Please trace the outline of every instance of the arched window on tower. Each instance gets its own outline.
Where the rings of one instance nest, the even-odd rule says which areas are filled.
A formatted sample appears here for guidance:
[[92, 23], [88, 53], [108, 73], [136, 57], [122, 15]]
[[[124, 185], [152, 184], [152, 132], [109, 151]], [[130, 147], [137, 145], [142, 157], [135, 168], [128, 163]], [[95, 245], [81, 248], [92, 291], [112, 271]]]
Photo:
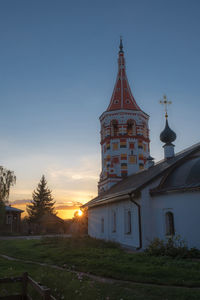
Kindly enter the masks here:
[[117, 120], [113, 120], [111, 123], [111, 136], [117, 136], [118, 134], [119, 129]]
[[148, 131], [147, 124], [144, 122], [142, 123], [143, 127], [143, 135], [146, 139], [148, 136]]
[[168, 211], [168, 213], [167, 211], [165, 215], [166, 231], [166, 235], [169, 236], [173, 236], [175, 234], [174, 221], [174, 216], [172, 212]]
[[134, 122], [132, 120], [128, 120], [127, 123], [127, 135], [131, 136], [134, 135]]

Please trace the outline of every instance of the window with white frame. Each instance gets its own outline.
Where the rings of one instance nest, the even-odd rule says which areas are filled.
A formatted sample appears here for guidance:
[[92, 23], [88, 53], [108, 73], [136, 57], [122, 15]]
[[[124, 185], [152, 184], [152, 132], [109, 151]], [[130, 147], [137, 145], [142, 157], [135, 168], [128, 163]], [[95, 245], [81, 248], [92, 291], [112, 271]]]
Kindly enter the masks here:
[[101, 218], [101, 233], [104, 233], [104, 218]]
[[115, 233], [116, 231], [116, 211], [112, 211], [112, 221], [111, 219], [112, 223], [112, 233]]
[[174, 221], [174, 216], [172, 212], [170, 211], [169, 211], [165, 213], [165, 219], [166, 231], [166, 235], [169, 236], [173, 236], [175, 234]]
[[130, 208], [129, 210], [125, 210], [125, 234], [131, 234], [132, 230], [132, 214]]

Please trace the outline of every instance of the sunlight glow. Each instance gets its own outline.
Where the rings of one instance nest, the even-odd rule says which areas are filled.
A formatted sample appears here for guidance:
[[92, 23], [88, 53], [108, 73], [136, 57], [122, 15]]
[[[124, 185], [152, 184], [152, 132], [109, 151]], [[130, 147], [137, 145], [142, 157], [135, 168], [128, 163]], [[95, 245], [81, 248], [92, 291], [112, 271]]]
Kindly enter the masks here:
[[83, 212], [80, 210], [78, 210], [78, 216], [82, 216]]

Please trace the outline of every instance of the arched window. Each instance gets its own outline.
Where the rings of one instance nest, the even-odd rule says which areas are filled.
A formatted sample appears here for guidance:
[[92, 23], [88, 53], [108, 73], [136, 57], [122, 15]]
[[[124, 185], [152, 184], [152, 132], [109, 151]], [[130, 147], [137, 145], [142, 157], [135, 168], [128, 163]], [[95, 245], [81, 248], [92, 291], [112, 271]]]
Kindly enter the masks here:
[[101, 218], [101, 233], [104, 233], [104, 218]]
[[127, 233], [131, 234], [129, 233], [131, 233], [132, 226], [131, 222], [132, 224], [131, 220], [132, 222], [131, 218], [132, 220], [131, 215], [131, 211], [128, 211], [128, 229]]
[[142, 132], [143, 130], [143, 135], [146, 139], [148, 136], [148, 131], [147, 124], [144, 122], [142, 122], [142, 128], [143, 126]]
[[115, 233], [116, 231], [116, 212], [114, 211], [112, 211], [112, 232]]
[[117, 136], [118, 134], [118, 122], [115, 120], [114, 119], [111, 123], [111, 135], [113, 136]]
[[174, 216], [172, 212], [166, 212], [165, 216], [166, 228], [166, 235], [171, 235], [171, 236], [175, 234], [174, 223]]
[[133, 132], [134, 122], [132, 120], [128, 120], [127, 123], [127, 135], [131, 136], [132, 134], [133, 136]]
[[126, 210], [125, 213], [125, 234], [131, 234], [132, 230], [132, 217], [131, 212], [130, 210]]

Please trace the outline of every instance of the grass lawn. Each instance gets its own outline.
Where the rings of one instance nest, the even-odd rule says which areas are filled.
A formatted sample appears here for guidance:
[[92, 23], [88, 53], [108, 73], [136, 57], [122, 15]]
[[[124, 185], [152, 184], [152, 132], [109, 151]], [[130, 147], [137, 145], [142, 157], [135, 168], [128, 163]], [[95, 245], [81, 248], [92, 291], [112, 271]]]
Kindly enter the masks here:
[[[183, 288], [152, 287], [150, 286], [141, 286], [137, 284], [130, 283], [126, 284], [113, 284], [99, 283], [85, 277], [80, 278], [76, 275], [64, 270], [65, 271], [56, 270], [49, 267], [42, 267], [31, 264], [9, 261], [0, 258], [0, 278], [5, 277], [20, 276], [24, 271], [28, 271], [29, 275], [34, 279], [41, 283], [41, 284], [51, 288], [51, 294], [55, 296], [57, 300], [61, 299], [74, 300], [78, 299], [87, 300], [137, 300], [145, 299], [152, 300], [168, 300], [166, 299], [175, 300], [200, 300], [200, 291]], [[7, 295], [6, 289], [8, 289], [10, 293], [14, 293], [20, 289], [20, 284], [15, 285], [13, 284], [5, 286], [0, 285], [0, 296]], [[40, 300], [39, 296], [35, 294], [32, 294], [34, 300]]]
[[[23, 259], [49, 263], [61, 266], [66, 265], [66, 269], [73, 269], [102, 276], [131, 281], [162, 284], [200, 287], [200, 262], [187, 259], [173, 259], [165, 257], [149, 257], [142, 253], [128, 253], [121, 249], [113, 243], [101, 241], [86, 237], [84, 238], [46, 238], [39, 240], [4, 240], [0, 241], [0, 254], [4, 254]], [[71, 273], [67, 271], [59, 271], [44, 267], [38, 267], [31, 264], [23, 264], [19, 262], [11, 262], [0, 260], [0, 277], [4, 276], [15, 275], [14, 272], [18, 272], [18, 275], [27, 270], [34, 278], [39, 281], [43, 280], [45, 285], [56, 288], [68, 299], [107, 299], [133, 299], [200, 299], [200, 290], [195, 290], [180, 288], [142, 286], [135, 284], [106, 284], [93, 282], [89, 279], [85, 279], [81, 282]], [[48, 279], [45, 279], [45, 271], [48, 275]], [[1, 265], [2, 261], [4, 261], [5, 267]], [[74, 294], [77, 289], [77, 295]], [[8, 270], [11, 266], [11, 271]]]

